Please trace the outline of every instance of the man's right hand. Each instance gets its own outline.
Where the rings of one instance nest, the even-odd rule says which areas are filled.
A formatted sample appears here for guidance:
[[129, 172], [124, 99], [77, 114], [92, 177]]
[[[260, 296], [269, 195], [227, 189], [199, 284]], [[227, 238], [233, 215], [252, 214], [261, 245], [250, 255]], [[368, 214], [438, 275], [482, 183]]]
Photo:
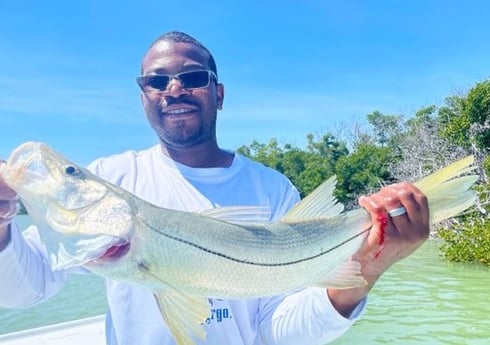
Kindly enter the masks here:
[[0, 176], [0, 251], [6, 247], [10, 240], [10, 236], [9, 225], [13, 219], [16, 215], [19, 209], [18, 204], [18, 197], [15, 191], [9, 188], [2, 179]]

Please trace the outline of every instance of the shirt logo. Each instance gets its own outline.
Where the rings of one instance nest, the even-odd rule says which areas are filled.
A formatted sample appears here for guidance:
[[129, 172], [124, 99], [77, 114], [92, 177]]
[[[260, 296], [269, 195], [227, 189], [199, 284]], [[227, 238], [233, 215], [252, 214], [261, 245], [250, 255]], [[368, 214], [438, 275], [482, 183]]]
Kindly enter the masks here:
[[[213, 309], [214, 304], [213, 300], [209, 299], [209, 303], [211, 307], [210, 312], [210, 316], [203, 323], [210, 324], [211, 322], [215, 322], [220, 323], [227, 319], [232, 319], [232, 316], [228, 308], [224, 307], [220, 308], [217, 306]], [[218, 301], [222, 301], [220, 298], [219, 300], [215, 300]]]

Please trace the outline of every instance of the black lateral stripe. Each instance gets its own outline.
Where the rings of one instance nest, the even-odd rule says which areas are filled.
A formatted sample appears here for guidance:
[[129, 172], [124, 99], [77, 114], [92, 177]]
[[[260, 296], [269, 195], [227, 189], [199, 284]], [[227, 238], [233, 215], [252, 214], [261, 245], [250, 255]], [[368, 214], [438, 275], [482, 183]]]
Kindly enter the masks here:
[[170, 239], [193, 247], [207, 253], [232, 261], [244, 264], [266, 267], [272, 267], [287, 266], [309, 261], [327, 254], [349, 242], [357, 238], [365, 233], [369, 231], [369, 228], [347, 239], [340, 243], [317, 254], [307, 257], [292, 261], [280, 263], [263, 263], [240, 259], [221, 253], [209, 249], [197, 244], [169, 234], [158, 231], [157, 232], [166, 237]]

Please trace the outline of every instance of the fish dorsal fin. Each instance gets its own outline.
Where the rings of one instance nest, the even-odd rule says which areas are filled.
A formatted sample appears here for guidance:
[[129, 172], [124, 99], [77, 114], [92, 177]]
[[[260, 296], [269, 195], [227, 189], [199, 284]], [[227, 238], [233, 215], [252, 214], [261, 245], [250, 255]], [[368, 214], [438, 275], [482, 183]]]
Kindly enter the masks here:
[[271, 215], [269, 208], [260, 206], [228, 206], [226, 207], [219, 207], [206, 210], [199, 212], [199, 214], [231, 223], [238, 224], [250, 224], [265, 223], [270, 221]]
[[322, 219], [334, 217], [342, 212], [344, 208], [343, 204], [338, 203], [333, 194], [336, 184], [336, 176], [334, 175], [324, 182], [318, 187], [294, 206], [285, 216], [281, 218], [281, 222], [295, 222], [314, 219]]
[[200, 339], [204, 341], [206, 337], [206, 332], [203, 326], [205, 321], [209, 317], [210, 309], [208, 299], [183, 293], [178, 290], [173, 288], [169, 288], [162, 292], [157, 293], [154, 295], [161, 314], [165, 322], [169, 328], [177, 344], [182, 345], [195, 345], [195, 339]]

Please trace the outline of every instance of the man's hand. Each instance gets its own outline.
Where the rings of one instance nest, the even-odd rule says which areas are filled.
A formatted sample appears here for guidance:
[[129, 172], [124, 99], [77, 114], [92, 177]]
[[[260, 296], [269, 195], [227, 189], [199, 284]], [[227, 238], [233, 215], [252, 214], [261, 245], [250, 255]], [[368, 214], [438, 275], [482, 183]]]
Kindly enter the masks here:
[[[362, 266], [362, 273], [369, 285], [362, 287], [342, 290], [328, 289], [328, 294], [333, 305], [343, 316], [348, 316], [359, 302], [365, 297], [378, 279], [390, 266], [414, 252], [429, 237], [429, 212], [427, 199], [423, 193], [410, 183], [399, 183], [384, 187], [379, 192], [369, 196], [364, 196], [359, 199], [359, 204], [370, 213], [373, 225], [362, 247], [353, 255], [353, 259], [360, 262]], [[391, 217], [389, 211], [405, 207], [406, 213]]]

